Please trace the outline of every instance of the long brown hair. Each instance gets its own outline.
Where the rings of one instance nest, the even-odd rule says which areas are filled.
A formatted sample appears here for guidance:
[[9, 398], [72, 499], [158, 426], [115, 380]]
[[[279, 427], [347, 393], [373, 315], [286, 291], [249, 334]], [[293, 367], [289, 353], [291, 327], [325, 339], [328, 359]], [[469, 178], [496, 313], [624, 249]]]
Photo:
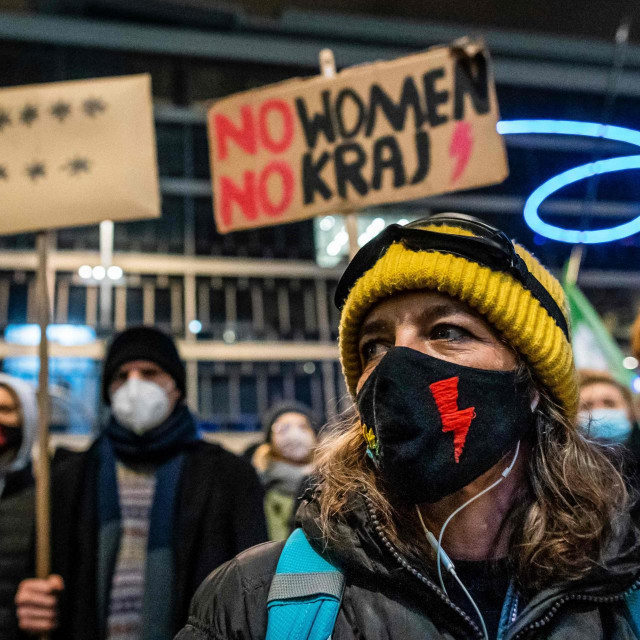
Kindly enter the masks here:
[[[520, 372], [530, 380], [532, 397], [536, 391], [540, 397], [536, 412], [536, 424], [527, 461], [526, 485], [509, 515], [509, 558], [519, 585], [524, 592], [532, 593], [553, 582], [578, 579], [603, 562], [602, 553], [617, 516], [627, 509], [629, 498], [624, 479], [613, 460], [610, 451], [585, 437], [566, 416], [545, 390], [534, 382], [526, 366], [521, 365]], [[320, 508], [319, 525], [326, 539], [340, 541], [339, 524], [354, 507], [358, 495], [364, 496], [375, 511], [387, 537], [400, 552], [415, 558], [432, 557], [431, 550], [425, 547], [414, 509], [392, 505], [380, 479], [366, 455], [366, 444], [356, 409], [352, 406], [330, 427], [317, 454], [317, 481], [316, 494]]]

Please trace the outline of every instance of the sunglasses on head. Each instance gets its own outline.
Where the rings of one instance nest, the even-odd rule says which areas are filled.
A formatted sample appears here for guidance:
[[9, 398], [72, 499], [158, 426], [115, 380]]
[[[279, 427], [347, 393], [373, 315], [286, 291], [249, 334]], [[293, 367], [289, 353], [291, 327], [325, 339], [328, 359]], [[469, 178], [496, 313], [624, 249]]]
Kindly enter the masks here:
[[[569, 331], [567, 322], [559, 306], [549, 293], [527, 268], [526, 264], [516, 251], [514, 245], [502, 231], [473, 216], [455, 213], [442, 213], [418, 220], [404, 226], [393, 224], [384, 229], [381, 233], [362, 247], [348, 265], [337, 286], [334, 301], [337, 308], [341, 311], [351, 290], [361, 276], [376, 264], [393, 244], [402, 243], [406, 249], [413, 251], [431, 251], [449, 254], [463, 258], [494, 270], [510, 274], [539, 301], [569, 340]], [[442, 225], [453, 226], [467, 230], [474, 235], [468, 236], [437, 232], [423, 229], [427, 225]]]

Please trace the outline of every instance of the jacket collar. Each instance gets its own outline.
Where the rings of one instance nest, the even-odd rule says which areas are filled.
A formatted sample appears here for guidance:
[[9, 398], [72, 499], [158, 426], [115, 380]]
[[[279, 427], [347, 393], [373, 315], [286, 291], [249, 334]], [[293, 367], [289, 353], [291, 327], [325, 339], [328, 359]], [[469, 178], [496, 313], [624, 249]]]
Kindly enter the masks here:
[[[339, 541], [324, 541], [318, 524], [319, 506], [313, 495], [306, 495], [298, 514], [298, 520], [309, 538], [350, 575], [361, 576], [368, 580], [375, 579], [377, 584], [383, 585], [388, 582], [390, 587], [395, 589], [406, 587], [415, 590], [417, 585], [410, 559], [404, 558], [386, 543], [384, 534], [377, 530], [365, 498], [357, 495], [352, 501], [352, 507], [337, 526]], [[582, 579], [554, 584], [532, 597], [517, 624], [520, 629], [540, 617], [560, 599], [570, 600], [578, 597], [600, 601], [620, 599], [640, 580], [640, 533], [628, 514], [621, 514], [614, 524], [613, 532], [598, 561], [594, 563], [593, 569]], [[425, 573], [425, 568], [418, 563], [417, 570]], [[432, 587], [440, 591], [432, 579]]]

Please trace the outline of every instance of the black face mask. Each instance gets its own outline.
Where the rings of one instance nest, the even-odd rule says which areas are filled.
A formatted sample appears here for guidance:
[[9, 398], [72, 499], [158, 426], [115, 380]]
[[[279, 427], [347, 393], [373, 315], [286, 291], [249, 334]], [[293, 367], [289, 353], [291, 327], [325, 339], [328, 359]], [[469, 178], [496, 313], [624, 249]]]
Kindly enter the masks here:
[[389, 489], [400, 499], [413, 504], [434, 502], [463, 488], [499, 462], [533, 428], [534, 420], [528, 386], [525, 381], [518, 381], [514, 371], [491, 371], [466, 367], [426, 355], [410, 348], [397, 347], [390, 350], [380, 361], [358, 394], [357, 402], [370, 454]]
[[22, 443], [22, 428], [18, 427], [10, 427], [0, 424], [0, 455], [11, 450], [17, 450]]

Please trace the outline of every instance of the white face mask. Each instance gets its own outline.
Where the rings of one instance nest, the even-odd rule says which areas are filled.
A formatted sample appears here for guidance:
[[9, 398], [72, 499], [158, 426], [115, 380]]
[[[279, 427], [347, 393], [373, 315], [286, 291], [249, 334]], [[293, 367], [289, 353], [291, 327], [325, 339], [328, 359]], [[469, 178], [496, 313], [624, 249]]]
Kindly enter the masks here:
[[133, 378], [126, 381], [111, 397], [111, 409], [114, 416], [121, 425], [131, 430], [136, 434], [141, 435], [159, 425], [171, 414], [171, 403], [165, 389], [156, 383], [137, 378]]
[[294, 425], [289, 425], [286, 429], [273, 433], [272, 438], [273, 445], [285, 459], [298, 463], [306, 461], [310, 457], [316, 442], [315, 435], [308, 428], [304, 428]]

